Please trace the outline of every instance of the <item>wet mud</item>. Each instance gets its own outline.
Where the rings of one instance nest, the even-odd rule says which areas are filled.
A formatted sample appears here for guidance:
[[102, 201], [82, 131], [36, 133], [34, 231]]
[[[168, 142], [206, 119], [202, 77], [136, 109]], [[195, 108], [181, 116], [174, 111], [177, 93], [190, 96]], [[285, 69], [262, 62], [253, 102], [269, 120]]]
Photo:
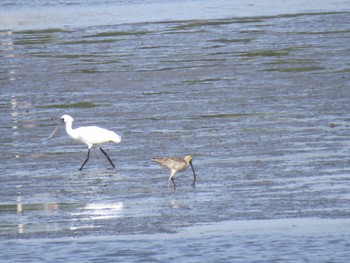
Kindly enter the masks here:
[[[11, 31], [0, 32], [1, 51], [0, 136], [1, 162], [0, 191], [0, 239], [7, 242], [18, 239], [51, 238], [86, 238], [97, 236], [124, 240], [138, 235], [175, 234], [200, 224], [257, 220], [264, 220], [299, 219], [311, 218], [342, 220], [350, 217], [349, 192], [350, 101], [349, 60], [350, 14], [346, 12], [324, 12], [244, 18], [173, 21], [62, 29]], [[92, 150], [90, 159], [82, 171], [78, 171], [87, 154], [87, 147], [71, 140], [62, 128], [51, 140], [47, 139], [63, 114], [70, 114], [75, 120], [73, 127], [95, 125], [115, 131], [123, 137], [121, 144], [109, 144], [104, 147], [115, 164], [117, 169], [108, 169], [110, 164], [96, 147]], [[183, 156], [191, 153], [197, 176], [196, 189], [191, 188], [192, 176], [191, 169], [176, 176], [177, 190], [167, 190], [168, 172], [150, 160], [156, 156]], [[347, 227], [340, 238], [341, 249], [348, 247], [349, 232]], [[329, 241], [326, 234], [317, 242], [310, 244], [320, 247]], [[249, 241], [242, 236], [234, 242], [245, 240], [242, 251], [249, 251]], [[324, 255], [324, 259], [344, 259], [339, 253], [339, 258]], [[264, 235], [257, 235], [257, 240], [264, 241]], [[141, 256], [134, 258], [123, 258], [137, 261]], [[160, 255], [152, 259], [164, 260]]]

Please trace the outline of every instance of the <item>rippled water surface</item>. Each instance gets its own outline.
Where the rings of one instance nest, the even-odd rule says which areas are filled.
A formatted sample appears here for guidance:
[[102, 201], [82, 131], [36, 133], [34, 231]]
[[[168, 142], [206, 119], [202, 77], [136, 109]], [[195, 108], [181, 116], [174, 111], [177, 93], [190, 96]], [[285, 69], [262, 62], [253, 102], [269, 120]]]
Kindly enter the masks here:
[[[347, 262], [350, 236], [348, 219], [350, 215], [349, 196], [350, 97], [349, 64], [350, 14], [346, 7], [328, 11], [316, 5], [313, 12], [307, 8], [302, 12], [245, 16], [228, 16], [191, 19], [173, 19], [154, 22], [90, 24], [86, 26], [58, 26], [4, 29], [0, 33], [0, 114], [1, 184], [0, 201], [0, 255], [4, 261], [107, 262], [113, 260], [137, 262], [153, 261], [166, 262]], [[96, 147], [93, 151], [84, 171], [78, 171], [87, 154], [87, 147], [71, 140], [62, 127], [52, 139], [47, 139], [64, 113], [74, 116], [74, 127], [96, 125], [118, 132], [124, 140], [119, 144], [109, 144], [104, 147], [116, 165], [115, 170]], [[197, 187], [191, 188], [192, 174], [189, 170], [175, 177], [178, 188], [167, 190], [168, 172], [150, 160], [155, 156], [183, 156], [191, 153], [197, 176]], [[7, 5], [8, 10], [20, 7]], [[109, 6], [107, 1], [100, 6]]]

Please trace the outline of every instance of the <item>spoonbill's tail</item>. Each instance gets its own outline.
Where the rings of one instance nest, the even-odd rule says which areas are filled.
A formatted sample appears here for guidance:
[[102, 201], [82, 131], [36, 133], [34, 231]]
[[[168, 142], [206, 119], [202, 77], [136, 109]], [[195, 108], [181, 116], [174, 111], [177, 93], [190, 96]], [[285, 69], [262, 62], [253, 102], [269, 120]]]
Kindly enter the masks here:
[[120, 143], [122, 138], [117, 134], [113, 132], [112, 131], [111, 137], [111, 141], [112, 141], [116, 143]]

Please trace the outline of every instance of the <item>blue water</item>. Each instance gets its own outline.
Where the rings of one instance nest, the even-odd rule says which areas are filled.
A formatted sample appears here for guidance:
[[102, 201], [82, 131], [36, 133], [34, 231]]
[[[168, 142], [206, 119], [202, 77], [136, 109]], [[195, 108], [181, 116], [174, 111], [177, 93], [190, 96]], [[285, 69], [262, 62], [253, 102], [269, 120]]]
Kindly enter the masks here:
[[45, 1], [45, 4], [41, 1], [11, 1], [5, 0], [0, 2], [0, 30], [16, 30], [30, 29], [83, 27], [101, 25], [113, 25], [127, 23], [153, 22], [179, 20], [204, 19], [218, 19], [236, 17], [249, 17], [294, 14], [306, 12], [320, 12], [345, 11], [349, 9], [347, 0], [328, 1], [322, 0], [305, 1], [299, 0], [292, 1], [266, 0], [255, 1], [205, 0], [135, 0], [103, 1], [90, 0], [88, 1]]
[[109, 236], [100, 237], [66, 238], [11, 241], [3, 242], [3, 247], [0, 253], [3, 262], [31, 262], [115, 262], [233, 262], [348, 262], [348, 249], [350, 245], [349, 227], [349, 220], [317, 220], [303, 219], [301, 220], [285, 220], [230, 222], [223, 222], [219, 224], [199, 226], [176, 234], [169, 234], [122, 236], [113, 237]]
[[[350, 93], [349, 66], [350, 10], [347, 1], [187, 1], [4, 1], [0, 3], [0, 140], [0, 262], [328, 262], [348, 262], [350, 207], [349, 203]], [[74, 127], [96, 125], [113, 130], [123, 137], [121, 144], [108, 144], [105, 148], [116, 165], [116, 169], [106, 169], [111, 165], [97, 149], [92, 149], [91, 158], [82, 172], [78, 171], [87, 153], [87, 146], [71, 141], [62, 127], [52, 139], [47, 139], [64, 113], [74, 116]], [[197, 186], [193, 190], [191, 170], [175, 177], [177, 189], [167, 190], [168, 172], [150, 160], [156, 156], [181, 156], [191, 153], [197, 176]]]

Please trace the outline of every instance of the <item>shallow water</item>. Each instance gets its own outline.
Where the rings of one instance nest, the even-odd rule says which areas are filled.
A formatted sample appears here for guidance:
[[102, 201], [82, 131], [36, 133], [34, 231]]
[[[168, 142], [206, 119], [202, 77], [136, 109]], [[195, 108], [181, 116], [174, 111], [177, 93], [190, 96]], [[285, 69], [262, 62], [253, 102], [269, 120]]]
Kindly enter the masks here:
[[[0, 109], [1, 126], [0, 131], [1, 165], [0, 222], [1, 256], [4, 260], [61, 261], [109, 261], [114, 258], [130, 261], [213, 261], [267, 262], [275, 261], [294, 262], [321, 261], [346, 262], [349, 243], [349, 169], [349, 62], [350, 12], [342, 10], [322, 12], [307, 11], [293, 14], [243, 17], [226, 17], [219, 19], [182, 20], [69, 27], [22, 29], [1, 32]], [[117, 169], [107, 169], [110, 165], [98, 149], [93, 149], [91, 158], [82, 172], [78, 171], [87, 153], [86, 147], [69, 139], [62, 127], [52, 139], [48, 139], [62, 114], [69, 114], [75, 118], [74, 126], [96, 125], [116, 131], [124, 138], [121, 143], [104, 147], [116, 165]], [[177, 190], [167, 191], [168, 173], [150, 160], [155, 156], [181, 156], [191, 153], [198, 178], [196, 189], [191, 188], [192, 176], [190, 169], [176, 177]]]
[[88, 0], [84, 1], [80, 0], [70, 1], [44, 1], [39, 0], [27, 1], [22, 1], [2, 0], [0, 4], [0, 30], [18, 30], [56, 28], [65, 28], [123, 24], [132, 23], [158, 22], [171, 21], [209, 19], [217, 19], [239, 17], [276, 16], [276, 15], [297, 14], [313, 12], [330, 12], [349, 11], [348, 0], [335, 0], [331, 1], [321, 0], [310, 0], [306, 2], [302, 0], [295, 0], [290, 2], [275, 0], [261, 0], [257, 1], [251, 0], [240, 1], [222, 0], [101, 0]]
[[134, 262], [158, 262], [173, 261], [180, 262], [262, 262], [309, 262], [317, 259], [318, 262], [348, 262], [349, 232], [343, 232], [350, 227], [348, 220], [302, 219], [283, 220], [230, 221], [190, 228], [175, 234], [139, 235], [127, 235], [95, 237], [40, 239], [15, 241], [11, 240], [4, 242], [5, 248], [0, 253], [4, 261], [17, 257], [21, 262], [36, 261], [48, 261], [63, 262], [68, 259], [73, 262], [87, 259], [91, 262], [108, 262], [112, 260]]

